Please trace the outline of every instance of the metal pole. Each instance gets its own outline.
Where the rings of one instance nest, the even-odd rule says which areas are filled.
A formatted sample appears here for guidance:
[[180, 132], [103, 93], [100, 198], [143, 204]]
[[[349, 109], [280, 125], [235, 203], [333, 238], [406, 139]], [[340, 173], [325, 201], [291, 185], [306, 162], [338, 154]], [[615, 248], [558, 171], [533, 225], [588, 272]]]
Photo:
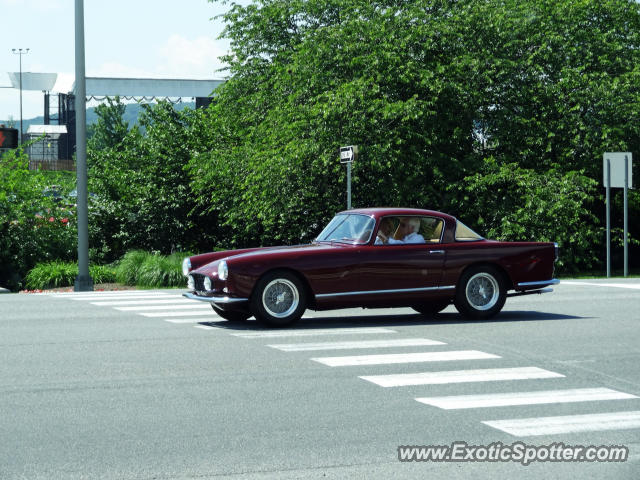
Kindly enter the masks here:
[[74, 286], [74, 291], [93, 291], [93, 283], [89, 271], [88, 238], [88, 203], [87, 180], [86, 149], [86, 89], [85, 66], [84, 19], [83, 0], [75, 0], [75, 76], [76, 90], [75, 94], [76, 126], [77, 204], [78, 234], [78, 273]]
[[625, 161], [624, 166], [625, 170], [624, 177], [624, 225], [623, 230], [624, 240], [624, 277], [628, 277], [628, 237], [627, 239], [628, 231], [628, 157], [629, 156], [625, 155]]
[[347, 162], [347, 209], [350, 210], [351, 208], [351, 161]]
[[611, 181], [610, 177], [611, 171], [610, 159], [607, 157], [606, 164], [606, 221], [606, 264], [607, 278], [611, 278], [611, 262], [610, 239], [610, 191]]
[[22, 90], [22, 55], [26, 55], [30, 49], [28, 48], [24, 49], [20, 48], [16, 49], [15, 48], [11, 51], [15, 54], [19, 55], [19, 97], [20, 119], [20, 135], [19, 144], [22, 145], [23, 141], [23, 104], [22, 97], [23, 97]]
[[23, 119], [22, 96], [22, 64], [21, 60], [22, 56], [22, 49], [20, 49], [19, 58], [19, 78], [20, 100], [20, 146], [23, 142]]

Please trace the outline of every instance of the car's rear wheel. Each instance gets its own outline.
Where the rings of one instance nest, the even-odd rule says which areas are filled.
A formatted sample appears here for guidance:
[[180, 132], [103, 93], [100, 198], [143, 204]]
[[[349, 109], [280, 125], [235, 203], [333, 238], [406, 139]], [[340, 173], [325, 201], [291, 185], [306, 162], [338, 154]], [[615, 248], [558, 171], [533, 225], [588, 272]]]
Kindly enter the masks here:
[[251, 298], [251, 309], [256, 319], [269, 326], [276, 327], [291, 325], [300, 319], [306, 308], [306, 292], [300, 279], [293, 273], [285, 271], [274, 271], [261, 278], [257, 283]]
[[440, 300], [421, 304], [413, 306], [412, 308], [419, 313], [426, 316], [431, 316], [435, 315], [445, 309], [448, 305], [452, 304], [450, 300]]
[[480, 266], [470, 268], [463, 273], [461, 277], [456, 290], [455, 305], [458, 311], [464, 316], [473, 319], [486, 319], [492, 317], [501, 311], [504, 305], [506, 298], [506, 290], [504, 277], [500, 271], [494, 267], [490, 266]]
[[212, 304], [211, 306], [215, 313], [225, 320], [230, 321], [242, 322], [247, 320], [251, 315], [251, 314], [247, 312], [237, 311], [229, 311], [223, 310], [219, 308]]

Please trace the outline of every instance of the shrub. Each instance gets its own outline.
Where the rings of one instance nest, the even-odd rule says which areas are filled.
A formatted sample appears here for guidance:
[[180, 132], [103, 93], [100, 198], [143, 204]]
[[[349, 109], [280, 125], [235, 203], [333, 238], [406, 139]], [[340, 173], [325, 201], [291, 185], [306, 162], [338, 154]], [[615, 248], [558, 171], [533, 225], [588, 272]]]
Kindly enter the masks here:
[[150, 253], [138, 250], [134, 250], [127, 253], [118, 264], [116, 268], [116, 277], [118, 282], [126, 284], [152, 288], [163, 287], [183, 286], [185, 282], [184, 278], [181, 272], [181, 263], [185, 254], [177, 253], [167, 256], [154, 253]]
[[[78, 268], [77, 263], [71, 262], [56, 261], [54, 261], [37, 264], [34, 268], [29, 271], [26, 277], [26, 286], [30, 289], [40, 289], [73, 286], [78, 273]], [[94, 284], [103, 283], [115, 282], [115, 270], [109, 266], [95, 265], [90, 265], [90, 274], [93, 280]]]
[[126, 253], [124, 256], [118, 263], [116, 267], [116, 278], [117, 282], [129, 285], [136, 285], [137, 283], [139, 272], [142, 265], [150, 254], [141, 250], [134, 250]]

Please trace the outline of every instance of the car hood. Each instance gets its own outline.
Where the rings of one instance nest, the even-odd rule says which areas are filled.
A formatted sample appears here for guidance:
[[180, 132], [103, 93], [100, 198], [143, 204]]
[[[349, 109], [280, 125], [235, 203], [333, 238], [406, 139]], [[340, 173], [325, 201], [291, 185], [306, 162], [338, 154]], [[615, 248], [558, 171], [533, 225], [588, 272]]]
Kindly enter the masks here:
[[247, 259], [260, 256], [287, 255], [295, 255], [334, 249], [337, 248], [350, 247], [354, 246], [350, 244], [330, 243], [315, 243], [311, 244], [307, 244], [291, 246], [286, 246], [266, 247], [258, 248], [248, 252], [244, 252], [234, 255], [232, 250], [229, 256], [223, 258], [226, 260]]
[[224, 260], [231, 265], [245, 264], [247, 263], [258, 264], [268, 260], [272, 261], [276, 261], [280, 259], [292, 259], [307, 255], [315, 255], [337, 249], [348, 248], [354, 248], [353, 244], [331, 243], [314, 243], [310, 244], [291, 246], [262, 247], [236, 251], [232, 250], [224, 252], [216, 252], [214, 258], [195, 267], [192, 272], [203, 274], [217, 274], [217, 270], [219, 262]]

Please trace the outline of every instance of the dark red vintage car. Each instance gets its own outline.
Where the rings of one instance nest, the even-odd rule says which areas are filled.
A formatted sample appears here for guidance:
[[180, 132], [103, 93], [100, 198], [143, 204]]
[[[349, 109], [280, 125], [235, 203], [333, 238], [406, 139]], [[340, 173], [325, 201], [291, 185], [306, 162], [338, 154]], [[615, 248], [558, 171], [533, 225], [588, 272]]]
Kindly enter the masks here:
[[411, 307], [424, 315], [433, 315], [452, 303], [463, 316], [474, 319], [488, 318], [500, 312], [508, 296], [548, 292], [547, 286], [559, 283], [553, 276], [558, 250], [557, 244], [545, 242], [501, 242], [484, 239], [452, 216], [436, 211], [400, 208], [369, 208], [339, 212], [311, 244], [285, 247], [266, 247], [208, 253], [187, 258], [183, 261], [183, 272], [188, 278], [188, 298], [209, 302], [216, 313], [227, 320], [245, 320], [251, 316], [271, 326], [289, 325], [298, 320], [306, 309], [321, 310], [355, 307]]

